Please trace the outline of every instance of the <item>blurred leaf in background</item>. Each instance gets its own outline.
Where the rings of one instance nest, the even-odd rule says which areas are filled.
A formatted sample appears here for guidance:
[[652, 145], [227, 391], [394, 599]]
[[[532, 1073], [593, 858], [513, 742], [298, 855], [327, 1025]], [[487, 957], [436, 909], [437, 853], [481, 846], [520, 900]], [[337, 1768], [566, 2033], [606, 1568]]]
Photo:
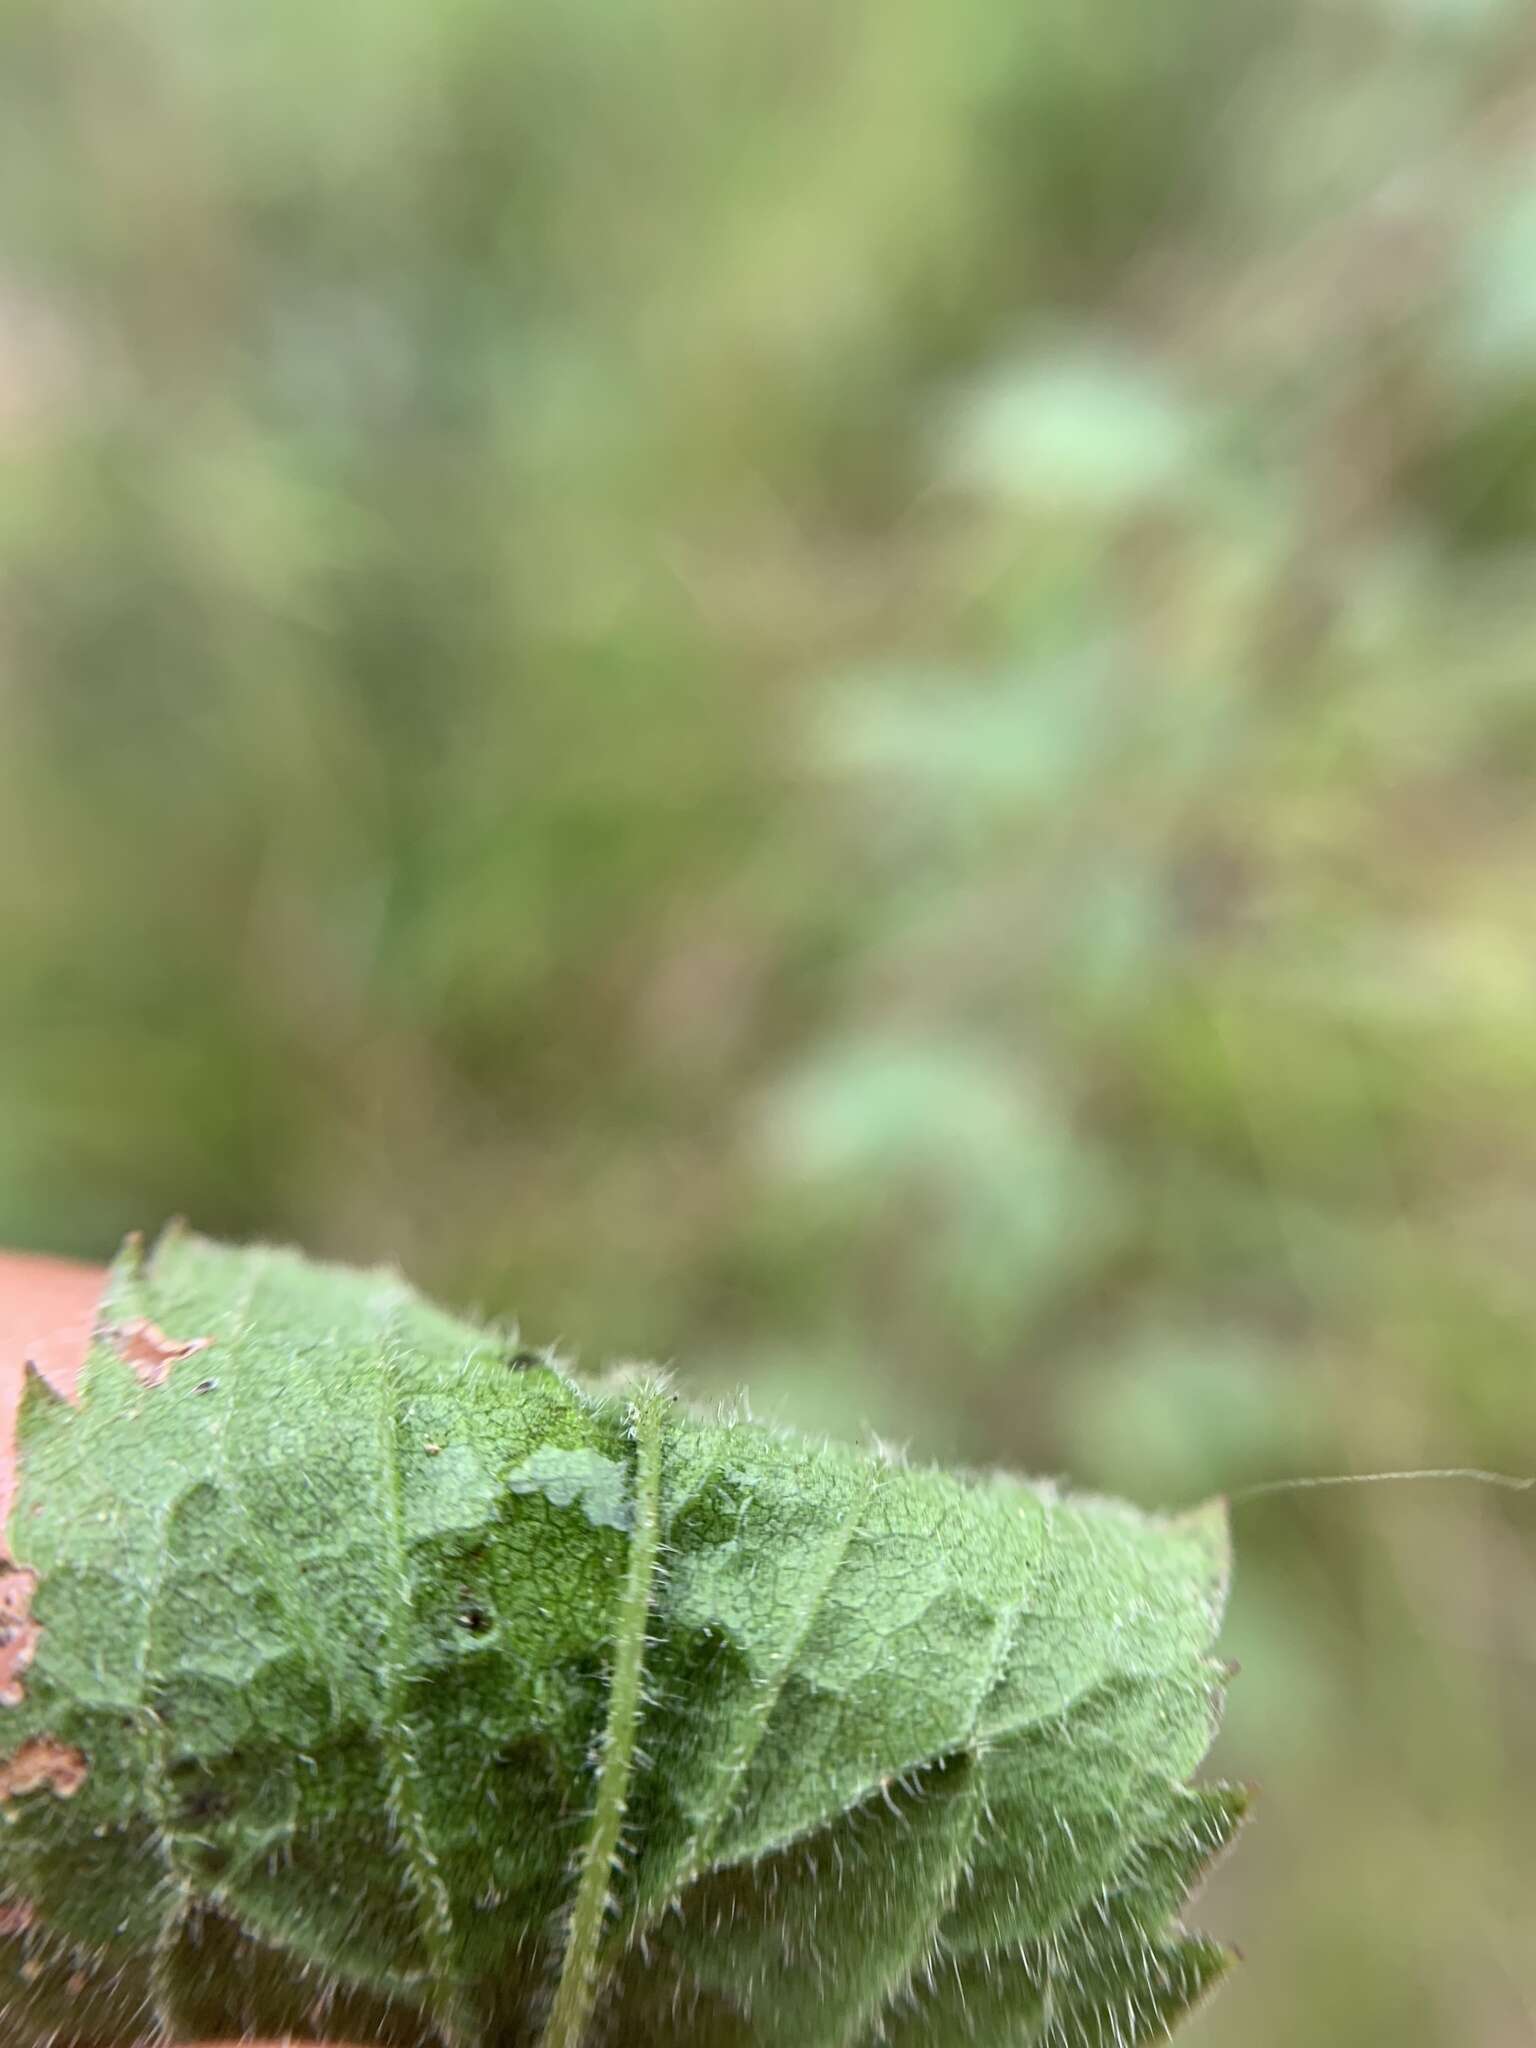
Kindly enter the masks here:
[[[423, 1284], [581, 1352], [672, 1357], [701, 1391], [747, 1383], [768, 1411], [1173, 1502], [1299, 1470], [1536, 1462], [1536, 806], [1535, 40], [1526, 9], [1492, 0], [925, 4], [389, 5], [252, 14], [13, 0], [0, 108], [0, 1234], [93, 1255], [166, 1214], [405, 1266]], [[1262, 1826], [1203, 1913], [1243, 1939], [1249, 1967], [1197, 2029], [1214, 2041], [1523, 2042], [1536, 2022], [1531, 1510], [1523, 1497], [1448, 1488], [1266, 1498], [1238, 1511], [1237, 1685], [1219, 1762], [1266, 1786]]]

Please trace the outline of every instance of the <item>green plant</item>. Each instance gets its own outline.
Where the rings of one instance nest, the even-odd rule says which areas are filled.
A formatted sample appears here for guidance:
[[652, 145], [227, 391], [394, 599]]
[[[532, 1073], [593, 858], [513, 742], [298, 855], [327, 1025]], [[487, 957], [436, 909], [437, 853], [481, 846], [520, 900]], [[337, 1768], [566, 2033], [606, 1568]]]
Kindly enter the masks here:
[[684, 1409], [659, 1376], [633, 1370], [589, 1390], [541, 1355], [440, 1313], [389, 1273], [362, 1273], [173, 1234], [146, 1265], [132, 1248], [115, 1270], [76, 1408], [33, 1375], [24, 1396], [8, 1602], [13, 1656], [0, 1782], [6, 2040], [110, 2047], [256, 2029], [427, 2048], [892, 2044], [1126, 2044], [1160, 2036], [1216, 1979], [1226, 1953], [1172, 1923], [1189, 1885], [1239, 1825], [1241, 1792], [1186, 1783], [1209, 1744], [1224, 1674], [1210, 1653], [1228, 1571], [1220, 1507], [1166, 1520], [998, 1476], [961, 1478]]

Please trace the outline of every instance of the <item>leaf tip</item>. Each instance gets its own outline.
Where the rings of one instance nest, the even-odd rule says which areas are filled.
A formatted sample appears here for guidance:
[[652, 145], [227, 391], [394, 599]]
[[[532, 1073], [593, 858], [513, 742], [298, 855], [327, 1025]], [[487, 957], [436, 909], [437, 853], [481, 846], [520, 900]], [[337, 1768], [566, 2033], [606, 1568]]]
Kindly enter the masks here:
[[151, 1262], [157, 1262], [166, 1255], [176, 1250], [192, 1238], [194, 1234], [187, 1218], [179, 1213], [166, 1219], [157, 1235], [151, 1256]]
[[29, 1356], [24, 1360], [23, 1375], [22, 1410], [24, 1415], [29, 1404], [47, 1409], [67, 1408], [71, 1405], [60, 1389], [48, 1378], [35, 1358]]

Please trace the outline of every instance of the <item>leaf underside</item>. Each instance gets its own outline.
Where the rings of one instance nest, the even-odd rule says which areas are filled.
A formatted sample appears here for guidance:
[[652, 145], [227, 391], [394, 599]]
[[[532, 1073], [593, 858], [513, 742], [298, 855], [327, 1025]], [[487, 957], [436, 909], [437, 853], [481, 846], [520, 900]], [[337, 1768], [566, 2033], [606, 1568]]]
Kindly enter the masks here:
[[[1187, 1782], [1210, 1744], [1224, 1675], [1211, 1650], [1226, 1588], [1226, 1524], [1216, 1507], [1169, 1520], [999, 1477], [960, 1478], [687, 1411], [652, 1377], [591, 1389], [420, 1300], [397, 1278], [177, 1235], [116, 1267], [75, 1407], [28, 1380], [11, 1557], [31, 1574], [35, 1653], [0, 1731], [0, 2017], [14, 2048], [103, 2048], [261, 2034], [418, 2048], [1034, 2048], [1123, 2048], [1162, 2037], [1225, 1968], [1226, 1952], [1176, 1925], [1183, 1898], [1241, 1822], [1241, 1793]], [[165, 1335], [169, 1368], [149, 1372], [122, 1330]]]

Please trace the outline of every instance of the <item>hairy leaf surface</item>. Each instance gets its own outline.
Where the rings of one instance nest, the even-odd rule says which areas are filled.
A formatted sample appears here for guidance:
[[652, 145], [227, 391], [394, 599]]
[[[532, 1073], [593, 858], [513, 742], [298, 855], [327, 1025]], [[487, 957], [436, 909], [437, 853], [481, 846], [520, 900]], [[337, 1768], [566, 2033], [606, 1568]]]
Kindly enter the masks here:
[[1222, 1971], [1224, 1952], [1176, 1925], [1183, 1897], [1240, 1823], [1241, 1794], [1188, 1784], [1210, 1741], [1224, 1673], [1211, 1654], [1228, 1564], [1220, 1510], [1165, 1520], [1000, 1477], [960, 1478], [687, 1411], [655, 1376], [636, 1373], [594, 1389], [425, 1303], [396, 1278], [173, 1235], [149, 1262], [119, 1261], [75, 1407], [31, 1377], [24, 1397], [11, 1555], [30, 1574], [31, 1659], [0, 1724], [0, 2013], [16, 2048], [110, 2048], [261, 2031], [417, 2048], [918, 2048], [1121, 2048], [1162, 2035]]

